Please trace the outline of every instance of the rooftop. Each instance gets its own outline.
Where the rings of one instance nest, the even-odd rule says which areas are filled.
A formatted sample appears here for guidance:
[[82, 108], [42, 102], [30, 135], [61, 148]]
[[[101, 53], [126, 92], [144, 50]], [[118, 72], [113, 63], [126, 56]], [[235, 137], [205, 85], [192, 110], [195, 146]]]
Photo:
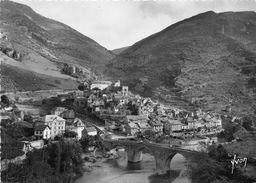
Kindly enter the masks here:
[[182, 125], [181, 121], [179, 120], [173, 120], [169, 119], [168, 122], [173, 125]]
[[126, 117], [128, 121], [132, 121], [145, 120], [149, 120], [149, 118], [145, 115], [127, 115]]
[[104, 81], [99, 80], [95, 81], [91, 84], [107, 84], [111, 85], [113, 83], [110, 81]]
[[95, 127], [85, 127], [85, 130], [88, 132], [93, 132], [97, 131]]
[[35, 127], [35, 131], [41, 131], [46, 130], [44, 129], [48, 127], [49, 129], [51, 128], [47, 125], [39, 125]]
[[138, 127], [143, 129], [144, 128], [149, 128], [150, 127], [148, 123], [144, 122], [140, 123], [137, 123], [137, 125], [140, 126]]
[[56, 115], [46, 115], [45, 117], [44, 115], [43, 121], [46, 122], [53, 122], [54, 120], [61, 121], [66, 121], [64, 119]]

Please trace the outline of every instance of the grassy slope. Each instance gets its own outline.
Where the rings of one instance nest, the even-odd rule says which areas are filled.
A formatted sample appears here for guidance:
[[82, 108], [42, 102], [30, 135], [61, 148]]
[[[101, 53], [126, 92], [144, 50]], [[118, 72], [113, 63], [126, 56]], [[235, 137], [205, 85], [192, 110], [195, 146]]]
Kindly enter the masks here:
[[57, 77], [54, 77], [33, 72], [25, 70], [9, 65], [2, 64], [1, 66], [0, 64], [1, 74], [1, 90], [6, 91], [20, 90], [24, 91], [29, 90], [37, 90], [58, 89], [76, 89], [78, 85], [78, 84], [75, 80], [71, 79], [65, 79]]
[[[59, 22], [49, 19], [38, 14], [29, 7], [21, 4], [9, 1], [1, 1], [0, 4], [1, 8], [0, 25], [1, 31], [7, 33], [8, 37], [8, 41], [1, 40], [0, 46], [5, 48], [6, 47], [13, 48], [22, 54], [22, 62], [18, 63], [13, 60], [1, 55], [1, 64], [4, 63], [16, 67], [16, 69], [21, 69], [14, 77], [18, 78], [15, 85], [12, 81], [15, 78], [8, 78], [9, 74], [5, 74], [5, 84], [10, 80], [9, 85], [12, 85], [11, 89], [15, 89], [14, 85], [18, 88], [27, 89], [34, 89], [39, 87], [42, 85], [43, 88], [61, 88], [65, 87], [69, 88], [73, 88], [75, 82], [65, 82], [71, 78], [60, 73], [63, 63], [67, 63], [75, 66], [82, 67], [88, 71], [87, 77], [89, 78], [93, 76], [97, 68], [102, 69], [107, 62], [113, 57], [113, 53], [109, 51], [88, 37], [85, 36], [68, 26]], [[24, 77], [24, 71], [26, 75], [36, 77], [34, 82], [20, 81]], [[61, 81], [62, 84], [54, 83], [55, 78]], [[42, 83], [36, 83], [36, 80], [40, 81]], [[18, 77], [21, 72], [22, 76]], [[31, 82], [31, 88], [29, 85]]]

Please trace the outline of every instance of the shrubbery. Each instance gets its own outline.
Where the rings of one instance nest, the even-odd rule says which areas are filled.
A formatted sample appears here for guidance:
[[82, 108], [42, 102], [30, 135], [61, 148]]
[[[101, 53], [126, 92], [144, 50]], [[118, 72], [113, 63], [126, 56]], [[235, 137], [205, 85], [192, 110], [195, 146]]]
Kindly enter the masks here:
[[194, 183], [199, 183], [206, 182], [211, 183], [215, 182], [232, 183], [252, 183], [256, 181], [255, 179], [244, 176], [240, 170], [236, 169], [234, 174], [231, 174], [231, 166], [230, 159], [227, 152], [225, 148], [221, 145], [217, 146], [214, 145], [209, 147], [209, 157], [207, 157], [196, 159], [196, 165], [192, 166], [191, 167], [192, 171], [191, 175], [192, 181]]
[[83, 162], [81, 156], [82, 151], [79, 143], [72, 141], [66, 141], [62, 140], [47, 146], [47, 148], [36, 150], [27, 154], [28, 157], [22, 165], [13, 165], [15, 164], [10, 165], [8, 169], [2, 172], [2, 181], [15, 182], [24, 182], [33, 183], [37, 182], [58, 183], [69, 183], [70, 179], [77, 176], [82, 175], [83, 170], [82, 168]]

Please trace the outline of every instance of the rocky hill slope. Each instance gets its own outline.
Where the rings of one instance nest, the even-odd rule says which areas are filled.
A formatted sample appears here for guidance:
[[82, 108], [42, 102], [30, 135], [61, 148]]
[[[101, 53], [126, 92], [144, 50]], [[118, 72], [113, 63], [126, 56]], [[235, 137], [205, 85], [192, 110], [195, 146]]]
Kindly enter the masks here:
[[[100, 45], [90, 38], [85, 36], [68, 26], [62, 23], [49, 19], [38, 14], [29, 7], [25, 5], [6, 0], [0, 2], [0, 19], [1, 41], [0, 47], [2, 52], [11, 57], [16, 57], [16, 53], [20, 54], [16, 61], [21, 63], [14, 63], [16, 59], [5, 59], [0, 61], [5, 64], [17, 67], [16, 74], [19, 74], [19, 69], [22, 69], [39, 74], [43, 74], [52, 77], [66, 79], [67, 76], [61, 73], [64, 67], [68, 65], [71, 69], [76, 68], [70, 71], [72, 74], [76, 70], [83, 71], [84, 77], [93, 77], [97, 69], [99, 71], [104, 68], [106, 63], [113, 58], [113, 53]], [[14, 56], [11, 51], [15, 52]], [[3, 77], [8, 78], [8, 75]]]
[[127, 47], [123, 47], [112, 50], [113, 53], [117, 55], [121, 53], [130, 47], [128, 45]]
[[206, 109], [221, 111], [227, 107], [233, 109], [233, 112], [247, 112], [251, 113], [255, 112], [256, 86], [256, 12], [233, 12], [217, 13], [210, 11], [192, 17], [179, 22], [168, 27], [160, 32], [141, 40], [119, 54], [108, 66], [105, 73], [113, 77], [119, 77], [131, 87], [136, 92], [159, 99], [181, 107], [200, 106]]

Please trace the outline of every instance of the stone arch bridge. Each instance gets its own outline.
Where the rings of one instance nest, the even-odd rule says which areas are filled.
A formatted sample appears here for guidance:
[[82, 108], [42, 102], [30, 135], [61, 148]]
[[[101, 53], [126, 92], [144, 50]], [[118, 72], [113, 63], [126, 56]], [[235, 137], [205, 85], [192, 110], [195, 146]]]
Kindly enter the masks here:
[[156, 163], [156, 170], [158, 174], [164, 174], [168, 171], [170, 170], [170, 164], [173, 157], [178, 153], [182, 155], [188, 159], [195, 156], [207, 156], [207, 154], [203, 152], [193, 151], [176, 147], [169, 147], [168, 145], [162, 144], [151, 143], [134, 141], [120, 140], [104, 140], [104, 146], [109, 149], [122, 148], [126, 150], [129, 162], [139, 162], [142, 160], [143, 150], [147, 150], [154, 156]]

